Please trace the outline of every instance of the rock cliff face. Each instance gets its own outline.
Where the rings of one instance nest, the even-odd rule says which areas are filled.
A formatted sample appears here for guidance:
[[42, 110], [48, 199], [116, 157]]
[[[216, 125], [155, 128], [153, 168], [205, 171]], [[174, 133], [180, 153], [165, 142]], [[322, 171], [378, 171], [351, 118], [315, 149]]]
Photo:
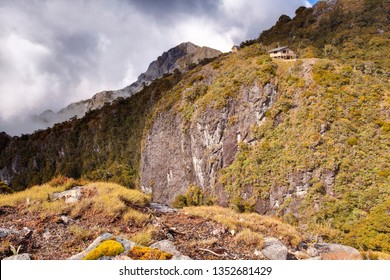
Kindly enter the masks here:
[[37, 116], [34, 116], [34, 120], [39, 123], [42, 123], [42, 127], [52, 126], [56, 123], [64, 122], [74, 117], [81, 118], [89, 111], [101, 108], [106, 103], [110, 103], [114, 100], [120, 97], [129, 97], [142, 90], [145, 86], [150, 84], [154, 80], [172, 72], [176, 69], [180, 71], [184, 71], [193, 64], [199, 63], [201, 60], [206, 59], [213, 58], [220, 55], [221, 51], [206, 47], [201, 47], [189, 42], [185, 42], [165, 52], [150, 64], [146, 72], [141, 74], [135, 82], [123, 89], [111, 91], [103, 91], [96, 94], [90, 99], [70, 104], [56, 113], [50, 110], [44, 112]]
[[[144, 191], [148, 193], [153, 193], [154, 200], [160, 203], [171, 203], [178, 194], [184, 193], [190, 184], [195, 184], [208, 191], [212, 191], [212, 187], [216, 185], [217, 172], [222, 168], [229, 166], [234, 160], [238, 147], [239, 142], [249, 143], [254, 140], [251, 131], [251, 127], [261, 122], [267, 109], [271, 106], [277, 95], [277, 88], [269, 83], [264, 86], [260, 86], [256, 83], [248, 87], [243, 87], [239, 92], [237, 98], [231, 100], [226, 107], [218, 109], [207, 108], [204, 112], [195, 111], [196, 117], [188, 124], [178, 115], [170, 111], [164, 112], [155, 120], [147, 137], [141, 160], [141, 184]], [[217, 195], [222, 197], [223, 193]]]

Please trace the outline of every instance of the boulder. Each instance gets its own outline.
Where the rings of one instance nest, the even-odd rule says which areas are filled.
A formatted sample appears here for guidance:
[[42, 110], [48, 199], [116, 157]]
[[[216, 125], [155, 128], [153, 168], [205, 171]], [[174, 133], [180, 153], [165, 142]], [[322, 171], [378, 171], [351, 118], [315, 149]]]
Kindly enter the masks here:
[[82, 196], [82, 191], [83, 187], [81, 186], [77, 186], [69, 190], [57, 193], [52, 193], [50, 196], [50, 200], [53, 201], [64, 198], [66, 203], [71, 204], [69, 203], [74, 203], [80, 200]]
[[178, 210], [174, 208], [170, 208], [169, 206], [163, 204], [155, 203], [150, 203], [150, 207], [158, 212], [165, 213], [176, 213]]
[[[93, 250], [101, 243], [112, 238], [115, 238], [115, 240], [122, 244], [125, 250], [121, 255], [121, 256], [125, 256], [129, 250], [131, 250], [135, 245], [135, 243], [121, 237], [116, 237], [109, 233], [105, 233], [95, 239], [85, 250], [67, 259], [70, 260], [80, 260], [84, 258], [87, 254]], [[112, 259], [116, 257], [114, 257], [107, 257], [104, 259]]]
[[191, 260], [191, 258], [187, 256], [183, 255], [177, 250], [175, 246], [171, 241], [167, 240], [161, 240], [163, 241], [159, 241], [151, 245], [150, 248], [156, 248], [162, 251], [169, 253], [171, 253], [173, 256], [172, 260]]
[[339, 244], [318, 243], [314, 245], [314, 247], [318, 252], [322, 260], [360, 260], [363, 258], [362, 257], [358, 250], [352, 247], [346, 246]]
[[27, 253], [22, 253], [24, 254], [19, 254], [4, 258], [3, 260], [31, 260], [31, 258], [29, 254]]
[[275, 238], [265, 238], [264, 241], [264, 247], [261, 251], [261, 252], [267, 259], [274, 260], [286, 260], [287, 258], [288, 250], [286, 246], [277, 239]]
[[12, 229], [2, 228], [0, 228], [0, 238], [3, 238], [11, 234], [15, 234], [17, 235], [21, 232]]
[[313, 247], [309, 247], [307, 250], [307, 254], [311, 257], [316, 257], [320, 254], [319, 253], [317, 249]]

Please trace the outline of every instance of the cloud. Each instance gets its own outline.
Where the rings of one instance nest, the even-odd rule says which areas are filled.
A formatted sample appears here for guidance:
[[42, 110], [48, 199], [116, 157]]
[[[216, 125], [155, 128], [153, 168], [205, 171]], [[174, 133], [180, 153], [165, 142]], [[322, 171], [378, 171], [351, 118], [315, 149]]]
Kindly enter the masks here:
[[146, 70], [149, 63], [163, 52], [185, 41], [190, 41], [201, 46], [206, 45], [224, 51], [229, 51], [232, 45], [258, 36], [261, 31], [272, 26], [281, 14], [293, 15], [298, 6], [309, 5], [306, 0], [264, 0], [260, 1], [246, 0], [190, 0], [186, 1], [178, 0], [163, 1], [151, 0], [81, 0], [55, 0], [51, 1], [31, 0], [3, 0], [0, 4], [0, 70], [0, 129], [12, 134], [31, 132], [37, 128], [27, 120], [30, 115], [38, 114], [47, 109], [58, 110], [73, 102], [88, 98], [97, 92], [108, 89], [118, 89], [126, 86], [136, 80], [137, 76]]

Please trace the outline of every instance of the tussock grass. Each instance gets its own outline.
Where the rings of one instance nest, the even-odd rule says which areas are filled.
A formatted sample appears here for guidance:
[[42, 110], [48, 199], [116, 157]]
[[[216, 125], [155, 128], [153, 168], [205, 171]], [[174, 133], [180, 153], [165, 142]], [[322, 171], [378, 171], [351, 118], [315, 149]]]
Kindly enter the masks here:
[[147, 222], [149, 219], [149, 215], [143, 213], [133, 209], [128, 209], [122, 216], [124, 221], [126, 222], [133, 221], [137, 224], [140, 225], [143, 223]]
[[[10, 194], [0, 195], [0, 206], [6, 205], [15, 206], [24, 206], [29, 211], [39, 214], [43, 218], [50, 216], [59, 215], [69, 213], [74, 218], [85, 215], [104, 215], [105, 218], [114, 219], [119, 217], [123, 214], [126, 221], [133, 219], [135, 222], [140, 223], [147, 220], [148, 216], [131, 208], [131, 206], [139, 206], [137, 207], [147, 206], [150, 202], [150, 198], [141, 192], [123, 187], [117, 184], [100, 182], [96, 183], [90, 183], [84, 186], [82, 191], [84, 195], [80, 201], [72, 204], [66, 204], [63, 200], [49, 201], [50, 194], [67, 190], [75, 182], [67, 180], [61, 180], [57, 179], [54, 183], [50, 182], [47, 184], [33, 187], [21, 192]], [[61, 186], [60, 182], [64, 183]]]
[[48, 184], [36, 186], [30, 188], [23, 191], [10, 194], [0, 195], [0, 206], [4, 206], [7, 205], [12, 206], [16, 206], [24, 203], [27, 205], [38, 202], [46, 201], [51, 193], [57, 192], [61, 192], [66, 190], [66, 186], [52, 186]]
[[74, 242], [78, 242], [80, 243], [84, 241], [86, 241], [92, 238], [93, 238], [94, 235], [92, 231], [84, 228], [80, 226], [76, 225], [71, 225], [70, 227], [69, 225], [69, 230], [72, 234], [74, 238]]
[[155, 227], [151, 225], [149, 225], [141, 231], [134, 234], [131, 238], [132, 241], [139, 245], [146, 246], [150, 245], [153, 241], [153, 235], [156, 231]]
[[212, 220], [225, 226], [230, 230], [234, 230], [239, 232], [243, 232], [240, 238], [244, 239], [249, 234], [248, 230], [259, 235], [258, 237], [263, 236], [272, 236], [292, 245], [293, 246], [297, 246], [302, 240], [301, 234], [297, 230], [295, 227], [284, 223], [277, 218], [265, 216], [254, 213], [238, 213], [231, 209], [217, 206], [202, 206], [200, 207], [188, 207], [183, 209], [184, 212], [190, 215], [197, 216], [207, 219]]
[[251, 246], [255, 247], [259, 249], [262, 249], [264, 245], [264, 241], [263, 237], [260, 233], [254, 232], [249, 229], [245, 229], [240, 232], [234, 237], [235, 241], [238, 245]]
[[381, 252], [371, 251], [367, 251], [369, 252], [361, 252], [363, 259], [368, 260], [390, 260], [390, 254], [385, 253]]

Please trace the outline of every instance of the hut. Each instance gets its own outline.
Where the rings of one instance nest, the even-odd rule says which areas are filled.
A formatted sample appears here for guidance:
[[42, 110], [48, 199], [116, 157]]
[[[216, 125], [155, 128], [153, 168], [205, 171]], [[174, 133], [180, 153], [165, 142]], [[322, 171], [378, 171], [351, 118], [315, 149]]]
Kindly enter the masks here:
[[271, 58], [288, 59], [296, 59], [297, 57], [295, 53], [292, 49], [287, 46], [283, 46], [285, 47], [281, 47], [273, 49], [269, 51], [268, 52], [271, 57]]

